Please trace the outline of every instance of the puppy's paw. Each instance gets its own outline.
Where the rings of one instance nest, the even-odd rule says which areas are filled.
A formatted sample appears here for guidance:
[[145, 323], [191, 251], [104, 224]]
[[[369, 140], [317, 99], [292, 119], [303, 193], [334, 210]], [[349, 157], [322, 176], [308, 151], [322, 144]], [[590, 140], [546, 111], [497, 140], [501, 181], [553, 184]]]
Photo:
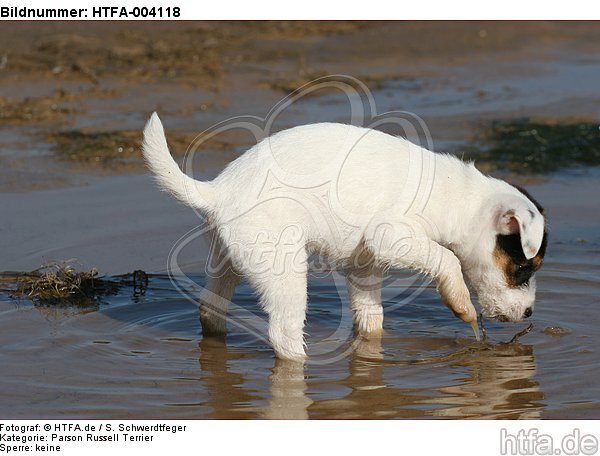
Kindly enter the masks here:
[[477, 312], [471, 301], [469, 292], [464, 282], [461, 284], [453, 284], [447, 281], [439, 283], [438, 290], [445, 305], [453, 312], [455, 316], [467, 323], [472, 323], [477, 321]]

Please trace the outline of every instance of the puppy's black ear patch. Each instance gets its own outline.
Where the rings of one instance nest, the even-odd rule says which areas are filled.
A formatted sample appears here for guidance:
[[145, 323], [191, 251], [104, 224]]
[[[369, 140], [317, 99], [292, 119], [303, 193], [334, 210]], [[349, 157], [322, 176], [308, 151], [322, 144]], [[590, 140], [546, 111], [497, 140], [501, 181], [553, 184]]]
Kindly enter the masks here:
[[496, 246], [494, 250], [494, 259], [496, 263], [503, 271], [507, 283], [509, 287], [514, 288], [528, 285], [529, 281], [535, 272], [541, 267], [546, 250], [547, 244], [547, 232], [544, 232], [542, 243], [537, 255], [528, 260], [523, 253], [519, 234], [503, 235], [497, 235], [496, 240]]
[[508, 235], [497, 235], [496, 241], [496, 245], [498, 249], [502, 251], [513, 263], [522, 263], [527, 261], [522, 249], [520, 237], [519, 233]]

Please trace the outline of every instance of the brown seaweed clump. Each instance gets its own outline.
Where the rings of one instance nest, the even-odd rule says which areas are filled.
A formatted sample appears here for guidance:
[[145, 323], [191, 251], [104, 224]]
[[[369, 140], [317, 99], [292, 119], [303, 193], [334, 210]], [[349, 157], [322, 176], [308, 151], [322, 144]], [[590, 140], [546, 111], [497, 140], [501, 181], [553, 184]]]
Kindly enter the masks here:
[[16, 297], [29, 299], [38, 304], [55, 305], [59, 304], [80, 305], [87, 305], [96, 303], [98, 299], [103, 296], [114, 294], [118, 291], [118, 285], [109, 280], [98, 277], [98, 271], [94, 268], [88, 271], [77, 272], [67, 261], [63, 263], [49, 263], [33, 271], [25, 273], [14, 273], [16, 285], [11, 294]]
[[76, 112], [76, 108], [73, 105], [73, 96], [69, 93], [63, 90], [58, 90], [53, 94], [48, 96], [38, 97], [29, 97], [22, 100], [15, 100], [0, 96], [0, 122], [8, 124], [20, 124], [30, 122], [52, 122], [62, 120], [69, 114]]

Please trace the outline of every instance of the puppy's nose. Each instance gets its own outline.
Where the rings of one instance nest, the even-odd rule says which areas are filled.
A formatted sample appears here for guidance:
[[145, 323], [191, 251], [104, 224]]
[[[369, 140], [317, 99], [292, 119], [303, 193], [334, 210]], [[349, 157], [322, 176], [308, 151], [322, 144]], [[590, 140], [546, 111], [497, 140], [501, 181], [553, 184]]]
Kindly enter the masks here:
[[524, 318], [528, 318], [532, 315], [533, 311], [531, 307], [527, 307], [524, 313]]

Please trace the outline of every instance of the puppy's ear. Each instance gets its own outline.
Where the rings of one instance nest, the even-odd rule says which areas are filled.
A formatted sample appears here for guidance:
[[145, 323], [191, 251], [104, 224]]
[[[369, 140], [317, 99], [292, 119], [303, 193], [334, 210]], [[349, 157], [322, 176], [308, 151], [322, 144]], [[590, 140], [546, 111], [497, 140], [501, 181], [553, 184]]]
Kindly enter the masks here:
[[516, 197], [508, 194], [506, 197], [501, 199], [494, 212], [494, 220], [498, 234], [509, 235], [519, 233], [523, 252], [526, 259], [530, 259], [537, 255], [543, 240], [545, 223], [543, 216], [535, 206], [527, 200]]

